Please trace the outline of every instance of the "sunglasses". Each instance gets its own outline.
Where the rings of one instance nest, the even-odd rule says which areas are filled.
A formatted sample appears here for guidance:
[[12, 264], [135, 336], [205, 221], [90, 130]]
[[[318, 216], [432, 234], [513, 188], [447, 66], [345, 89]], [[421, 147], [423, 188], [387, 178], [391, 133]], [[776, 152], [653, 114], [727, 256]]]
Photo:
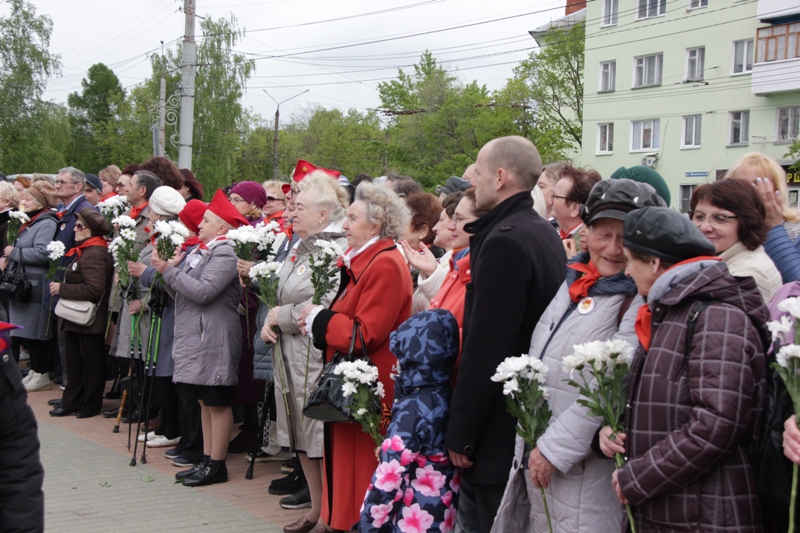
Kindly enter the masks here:
[[267, 196], [266, 199], [266, 203], [272, 203], [278, 201], [283, 201], [285, 200], [272, 196]]
[[87, 227], [83, 224], [79, 222], [76, 222], [74, 227], [79, 230], [87, 229], [85, 228]]

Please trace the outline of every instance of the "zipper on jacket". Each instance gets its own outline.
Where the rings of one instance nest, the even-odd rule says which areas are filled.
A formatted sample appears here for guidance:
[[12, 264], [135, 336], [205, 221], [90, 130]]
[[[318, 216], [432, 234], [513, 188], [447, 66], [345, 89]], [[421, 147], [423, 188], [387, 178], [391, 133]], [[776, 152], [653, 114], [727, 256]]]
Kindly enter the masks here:
[[200, 318], [200, 331], [201, 329], [200, 336], [200, 341], [203, 342], [204, 340], [204, 332], [205, 334], [204, 327], [204, 317], [201, 313]]
[[539, 360], [543, 360], [543, 356], [547, 349], [554, 336], [568, 316], [576, 309], [578, 304], [574, 302], [570, 302], [570, 304], [560, 319], [556, 324], [554, 329], [551, 329], [550, 335], [539, 356]]

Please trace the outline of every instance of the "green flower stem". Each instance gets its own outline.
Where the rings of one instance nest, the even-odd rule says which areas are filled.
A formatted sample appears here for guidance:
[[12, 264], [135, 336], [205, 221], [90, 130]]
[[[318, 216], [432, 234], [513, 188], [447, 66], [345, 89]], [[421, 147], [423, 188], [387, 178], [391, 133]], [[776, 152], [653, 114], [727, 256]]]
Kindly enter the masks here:
[[[626, 504], [626, 509], [630, 525], [631, 533], [636, 533], [636, 530], [633, 516], [631, 506], [628, 504]], [[625, 461], [621, 454], [617, 453], [616, 452], [615, 457], [616, 465], [618, 469], [625, 465]]]
[[287, 415], [288, 417], [290, 412], [287, 394], [286, 380], [285, 373], [285, 369], [283, 364], [282, 357], [280, 349], [280, 337], [274, 345], [274, 351], [276, 363], [278, 367], [279, 378], [281, 383], [282, 389], [282, 394], [284, 402]]
[[544, 508], [547, 520], [549, 532], [552, 533], [553, 531], [549, 509], [547, 502], [546, 495], [544, 487], [540, 487], [541, 494]]

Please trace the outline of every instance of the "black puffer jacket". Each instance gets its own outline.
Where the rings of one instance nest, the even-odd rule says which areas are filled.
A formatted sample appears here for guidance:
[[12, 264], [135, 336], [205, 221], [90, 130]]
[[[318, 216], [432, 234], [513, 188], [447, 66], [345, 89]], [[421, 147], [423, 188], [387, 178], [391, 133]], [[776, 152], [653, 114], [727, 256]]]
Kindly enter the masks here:
[[[765, 348], [768, 344], [767, 309], [752, 278], [736, 278], [730, 275], [724, 262], [703, 261], [679, 266], [669, 271], [656, 281], [648, 298], [652, 313], [652, 339], [648, 353], [640, 346], [632, 365], [626, 426], [629, 430], [626, 445], [630, 462], [619, 471], [620, 487], [633, 506], [637, 532], [688, 530], [702, 532], [761, 532], [761, 516], [753, 474], [746, 451], [755, 438], [763, 402], [765, 378]], [[697, 300], [715, 300], [698, 317], [690, 350], [686, 355], [687, 318]]]

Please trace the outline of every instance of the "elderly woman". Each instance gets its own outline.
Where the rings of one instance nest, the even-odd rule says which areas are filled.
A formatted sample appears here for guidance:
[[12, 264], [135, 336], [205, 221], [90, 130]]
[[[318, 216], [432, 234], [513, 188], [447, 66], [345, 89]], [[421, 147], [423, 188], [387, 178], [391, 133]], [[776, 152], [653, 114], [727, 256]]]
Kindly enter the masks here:
[[[402, 239], [411, 251], [411, 255], [423, 253], [423, 247], [430, 249], [435, 239], [433, 228], [438, 222], [442, 207], [442, 201], [434, 195], [423, 191], [417, 191], [409, 194], [403, 198], [410, 213], [411, 217], [402, 234]], [[426, 310], [430, 304], [430, 299], [418, 285], [419, 271], [407, 256], [414, 283], [414, 293], [412, 307], [412, 314]], [[443, 253], [440, 248], [432, 252], [435, 257], [439, 257]]]
[[607, 456], [622, 452], [629, 461], [613, 473], [611, 485], [621, 503], [630, 504], [638, 533], [683, 531], [762, 532], [761, 508], [747, 451], [759, 429], [765, 382], [765, 347], [769, 344], [768, 313], [753, 279], [733, 277], [724, 262], [713, 256], [716, 248], [682, 214], [667, 208], [648, 207], [629, 214], [624, 223], [624, 249], [628, 262], [627, 271], [648, 303], [640, 309], [636, 329], [640, 344], [632, 360], [627, 397], [628, 408], [623, 423], [627, 431], [610, 441], [611, 428], [605, 426], [600, 433], [600, 447]]
[[[174, 335], [174, 300], [163, 288], [162, 284], [155, 282], [155, 268], [149, 264], [153, 249], [153, 244], [143, 249], [139, 256], [144, 262], [128, 263], [129, 270], [133, 276], [139, 277], [140, 283], [149, 290], [148, 307], [153, 317], [159, 316], [161, 320], [160, 331], [152, 335], [148, 358], [151, 363], [146, 370], [152, 391], [152, 404], [161, 409], [160, 424], [153, 432], [147, 433], [148, 447], [163, 447], [177, 444], [180, 436], [180, 428], [178, 412], [178, 399], [173, 379], [174, 361], [172, 356]], [[148, 229], [152, 241], [159, 237], [155, 229], [155, 224], [160, 221], [176, 221], [186, 202], [178, 191], [168, 186], [160, 186], [154, 191], [149, 200]], [[155, 365], [151, 364], [155, 358]]]
[[738, 180], [722, 180], [699, 186], [694, 190], [690, 202], [690, 218], [708, 240], [714, 244], [718, 256], [725, 261], [731, 274], [735, 276], [753, 276], [765, 302], [769, 301], [782, 285], [780, 274], [762, 246], [768, 230], [765, 220], [765, 209], [753, 187]]
[[[316, 241], [333, 241], [344, 248], [346, 241], [342, 227], [348, 199], [346, 190], [326, 173], [317, 171], [304, 178], [299, 185], [301, 193], [295, 199], [296, 206], [294, 234], [300, 236], [299, 244], [290, 252], [279, 273], [278, 306], [270, 310], [262, 330], [262, 338], [272, 343], [279, 339], [273, 328], [279, 328], [282, 362], [273, 364], [274, 369], [284, 368], [286, 375], [274, 377], [278, 431], [278, 444], [298, 453], [307, 482], [312, 508], [296, 522], [284, 528], [286, 533], [309, 532], [319, 520], [322, 501], [323, 422], [302, 416], [302, 412], [307, 396], [321, 376], [323, 363], [321, 350], [307, 347], [310, 341], [297, 322], [300, 313], [311, 301], [314, 291], [311, 281], [310, 257], [319, 251]], [[338, 288], [338, 278], [336, 285], [323, 299], [323, 305], [329, 305]]]
[[0, 181], [0, 249], [4, 249], [9, 244], [7, 241], [7, 229], [11, 210], [16, 209], [19, 205], [19, 193], [12, 184], [6, 181]]
[[[409, 214], [402, 199], [386, 187], [363, 183], [356, 190], [356, 199], [348, 209], [343, 227], [349, 247], [345, 255], [341, 287], [329, 309], [308, 305], [298, 317], [298, 324], [312, 331], [314, 346], [324, 351], [326, 361], [337, 351], [348, 353], [355, 322], [359, 325], [370, 360], [379, 370], [379, 379], [386, 391], [384, 402], [389, 403], [393, 397], [392, 367], [396, 360], [389, 347], [389, 334], [411, 315], [412, 281], [406, 264], [394, 243], [408, 222]], [[323, 481], [322, 521], [333, 529], [348, 530], [358, 521], [360, 506], [377, 464], [374, 452], [375, 442], [355, 423], [333, 423], [326, 426], [326, 445], [324, 459], [326, 476]], [[361, 342], [355, 339], [355, 351], [361, 353]]]
[[4, 270], [10, 265], [23, 266], [32, 286], [30, 298], [25, 302], [9, 301], [9, 319], [11, 323], [23, 327], [11, 330], [12, 348], [15, 358], [19, 360], [19, 348], [24, 341], [30, 355], [31, 370], [23, 381], [28, 392], [49, 389], [51, 384], [48, 374], [50, 370], [50, 348], [49, 341], [53, 334], [55, 320], [48, 321], [51, 300], [45, 282], [49, 264], [47, 246], [53, 240], [57, 223], [55, 214], [51, 211], [58, 203], [54, 187], [44, 180], [34, 184], [21, 194], [21, 208], [31, 220], [22, 225], [17, 240], [4, 248], [4, 256], [0, 261], [0, 269]]
[[732, 178], [754, 185], [765, 206], [766, 222], [769, 229], [764, 245], [765, 250], [775, 264], [785, 284], [800, 279], [800, 231], [800, 213], [797, 208], [790, 207], [785, 171], [777, 162], [765, 155], [755, 152], [744, 155], [726, 174], [724, 178]]
[[[641, 298], [635, 301], [636, 287], [632, 279], [625, 275], [626, 260], [622, 248], [623, 219], [626, 213], [644, 206], [665, 205], [652, 187], [629, 180], [616, 180], [597, 183], [590, 193], [584, 218], [587, 225], [588, 253], [580, 253], [568, 262], [567, 277], [540, 319], [532, 335], [530, 355], [542, 360], [549, 368], [546, 385], [550, 392], [549, 405], [553, 413], [548, 427], [526, 459], [524, 442], [518, 437], [510, 478], [493, 531], [509, 531], [518, 523], [527, 524], [523, 531], [547, 531], [547, 520], [539, 488], [544, 486], [554, 531], [561, 533], [590, 531], [611, 532], [619, 529], [622, 511], [609, 487], [614, 463], [594, 455], [591, 444], [601, 424], [580, 405], [579, 391], [565, 382], [571, 376], [563, 370], [562, 360], [572, 353], [574, 345], [594, 340], [623, 339], [635, 344], [634, 322]], [[527, 463], [529, 475], [523, 473]]]
[[218, 190], [204, 215], [199, 234], [202, 244], [187, 255], [181, 254], [167, 262], [160, 259], [154, 251], [150, 262], [163, 277], [167, 291], [171, 291], [175, 300], [175, 336], [173, 345], [174, 381], [187, 388], [187, 394], [200, 402], [204, 452], [194, 467], [178, 474], [186, 486], [199, 486], [227, 482], [228, 476], [225, 461], [233, 423], [231, 407], [242, 346], [241, 328], [237, 309], [241, 295], [236, 267], [236, 257], [232, 245], [225, 236], [229, 230], [249, 223], [232, 205], [222, 191]]
[[78, 212], [74, 229], [76, 245], [65, 254], [72, 259], [68, 265], [63, 283], [51, 282], [49, 286], [50, 294], [64, 299], [88, 301], [97, 304], [97, 313], [93, 322], [87, 325], [75, 324], [66, 319], [61, 321], [61, 326], [65, 333], [65, 355], [67, 383], [59, 406], [49, 412], [51, 416], [60, 417], [75, 413], [77, 418], [88, 418], [100, 414], [105, 383], [105, 356], [104, 341], [109, 299], [105, 297], [109, 289], [113, 271], [113, 259], [107, 248], [106, 236], [111, 229], [102, 214], [86, 206]]
[[[285, 195], [283, 185], [288, 185], [280, 182], [272, 180], [263, 183], [263, 187], [266, 193], [266, 202], [264, 208], [264, 216], [269, 220], [278, 222], [283, 229], [283, 211], [286, 209], [288, 200], [286, 193]], [[291, 186], [288, 191], [292, 191]]]

